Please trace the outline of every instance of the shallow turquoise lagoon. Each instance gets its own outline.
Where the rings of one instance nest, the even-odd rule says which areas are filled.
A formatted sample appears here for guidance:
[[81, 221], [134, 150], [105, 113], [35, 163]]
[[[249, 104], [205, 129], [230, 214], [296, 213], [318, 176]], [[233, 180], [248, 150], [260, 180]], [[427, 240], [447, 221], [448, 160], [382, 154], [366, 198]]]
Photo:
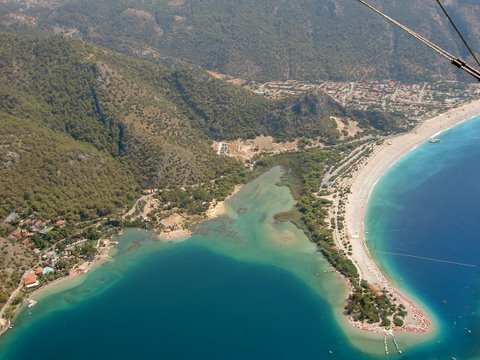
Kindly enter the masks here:
[[[276, 168], [249, 184], [228, 205], [229, 216], [197, 226], [193, 238], [177, 244], [161, 243], [146, 231], [129, 230], [121, 237], [118, 251], [111, 261], [93, 270], [72, 288], [60, 288], [43, 296], [36, 307], [23, 311], [16, 319], [14, 329], [0, 339], [0, 359], [255, 359], [358, 359], [387, 358], [383, 352], [383, 340], [364, 337], [345, 326], [341, 312], [346, 287], [313, 246], [293, 224], [274, 221], [275, 213], [289, 210], [295, 204], [287, 187], [278, 185], [282, 175], [281, 169]], [[422, 359], [472, 359], [480, 357], [480, 221], [480, 120], [474, 120], [442, 134], [440, 143], [422, 145], [393, 166], [377, 185], [372, 195], [366, 224], [369, 235], [369, 245], [380, 265], [393, 281], [424, 304], [438, 321], [438, 334], [427, 342], [413, 345], [414, 339], [399, 338], [403, 353], [389, 358]]]

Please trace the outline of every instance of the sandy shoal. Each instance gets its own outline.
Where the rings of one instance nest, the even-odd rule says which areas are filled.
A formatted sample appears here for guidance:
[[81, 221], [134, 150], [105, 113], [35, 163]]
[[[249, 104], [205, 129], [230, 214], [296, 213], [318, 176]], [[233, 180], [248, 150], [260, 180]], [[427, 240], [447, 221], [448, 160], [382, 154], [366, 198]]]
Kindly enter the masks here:
[[179, 242], [187, 239], [191, 237], [193, 233], [190, 230], [183, 228], [180, 229], [168, 231], [164, 231], [157, 234], [157, 236], [161, 241], [168, 242]]
[[221, 216], [227, 215], [228, 211], [227, 210], [226, 201], [230, 200], [233, 196], [234, 196], [242, 189], [243, 185], [244, 184], [237, 184], [239, 185], [235, 185], [233, 192], [229, 195], [222, 201], [218, 201], [218, 203], [215, 199], [211, 204], [210, 210], [209, 208], [206, 213], [206, 217], [211, 220]]

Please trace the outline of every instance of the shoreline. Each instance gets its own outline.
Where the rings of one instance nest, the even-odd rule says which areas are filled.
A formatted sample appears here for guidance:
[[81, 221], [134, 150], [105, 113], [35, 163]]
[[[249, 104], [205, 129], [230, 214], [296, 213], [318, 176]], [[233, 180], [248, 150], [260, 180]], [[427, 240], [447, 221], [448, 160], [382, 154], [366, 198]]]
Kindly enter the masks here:
[[[351, 192], [347, 197], [345, 208], [345, 227], [347, 236], [352, 245], [352, 254], [351, 258], [358, 270], [361, 278], [372, 284], [376, 284], [391, 293], [405, 305], [408, 313], [403, 327], [399, 328], [395, 327], [395, 331], [405, 333], [431, 333], [434, 329], [432, 320], [420, 306], [416, 304], [397, 288], [393, 284], [381, 271], [370, 252], [366, 242], [364, 223], [366, 216], [368, 201], [375, 186], [382, 176], [402, 157], [423, 143], [447, 130], [460, 124], [480, 114], [480, 100], [476, 100], [447, 112], [424, 121], [410, 132], [390, 137], [381, 145], [376, 147], [372, 155], [367, 159], [365, 164], [353, 176], [353, 182], [351, 186]], [[384, 333], [384, 329], [377, 326], [355, 322], [349, 319], [349, 323], [355, 328], [370, 332]]]
[[[100, 250], [93, 260], [76, 265], [67, 276], [52, 281], [34, 290], [26, 296], [24, 301], [18, 307], [12, 320], [10, 321], [2, 318], [0, 324], [0, 336], [9, 330], [13, 324], [15, 318], [30, 300], [40, 301], [42, 297], [50, 292], [55, 293], [58, 289], [62, 290], [61, 285], [75, 286], [82, 281], [82, 277], [95, 267], [99, 266], [111, 258], [111, 254], [115, 247], [116, 243], [112, 236], [101, 241], [104, 245]], [[232, 192], [222, 201], [217, 202], [214, 200], [211, 204], [205, 215], [205, 220], [211, 220], [221, 216], [227, 215], [228, 211], [225, 203], [241, 190], [244, 184], [237, 184]], [[174, 230], [161, 232], [156, 235], [157, 239], [169, 243], [180, 242], [186, 240], [192, 236], [193, 232], [187, 228], [182, 228]], [[123, 234], [124, 228], [114, 237], [117, 238]]]
[[[74, 266], [70, 272], [70, 274], [65, 277], [60, 278], [46, 284], [30, 293], [25, 300], [36, 298], [38, 300], [50, 290], [54, 292], [59, 285], [77, 280], [81, 280], [82, 276], [87, 274], [88, 272], [96, 267], [101, 265], [111, 258], [111, 254], [114, 249], [117, 242], [113, 240], [113, 236], [103, 240], [104, 247], [100, 248], [100, 250], [93, 260]], [[116, 238], [122, 235], [125, 229], [122, 229], [118, 234], [114, 236]]]
[[[232, 192], [222, 201], [218, 201], [215, 199], [211, 202], [208, 210], [204, 213], [203, 218], [201, 218], [199, 222], [213, 220], [219, 217], [228, 215], [228, 209], [225, 203], [229, 200], [234, 196], [243, 188], [244, 184], [237, 184]], [[172, 243], [184, 241], [191, 237], [193, 233], [185, 223], [182, 223], [179, 227], [175, 229], [165, 230], [155, 233], [158, 240], [168, 243]]]
[[[4, 321], [0, 325], [0, 336], [1, 336], [14, 326], [14, 320], [25, 307], [30, 300], [40, 301], [42, 297], [48, 295], [50, 291], [54, 293], [57, 291], [65, 290], [60, 286], [66, 284], [70, 287], [74, 287], [83, 281], [83, 275], [84, 275], [97, 266], [100, 266], [108, 260], [112, 251], [115, 247], [115, 241], [112, 241], [112, 236], [103, 240], [104, 247], [100, 249], [100, 250], [93, 260], [84, 263], [73, 267], [69, 275], [59, 278], [47, 283], [40, 287], [34, 290], [26, 296], [22, 302], [16, 309], [12, 320], [0, 319]], [[124, 230], [122, 229], [115, 237], [121, 236]]]
[[234, 196], [243, 188], [244, 184], [237, 184], [234, 188], [233, 192], [230, 194], [222, 201], [217, 202], [216, 200], [212, 201], [210, 208], [207, 210], [205, 214], [207, 219], [210, 220], [229, 214], [226, 206], [226, 202], [232, 198]]
[[[384, 144], [377, 146], [362, 168], [354, 174], [351, 192], [347, 197], [345, 219], [345, 227], [347, 235], [351, 242], [353, 249], [351, 258], [358, 269], [361, 278], [373, 284], [377, 284], [398, 298], [406, 307], [408, 315], [402, 328], [395, 327], [393, 331], [404, 333], [431, 333], [434, 329], [433, 322], [423, 309], [394, 286], [390, 280], [381, 272], [367, 246], [364, 225], [368, 201], [375, 186], [379, 180], [391, 166], [407, 153], [429, 139], [480, 114], [480, 99], [419, 123], [417, 127], [408, 133], [397, 135], [387, 138]], [[96, 266], [100, 265], [109, 259], [115, 243], [111, 238], [103, 240], [104, 245], [97, 256], [91, 261], [73, 269], [73, 273], [67, 276], [46, 284], [27, 295], [26, 300], [34, 298], [38, 299], [52, 291], [53, 293], [62, 285], [72, 282], [72, 286], [76, 286], [76, 281], [82, 281], [83, 275]], [[221, 216], [228, 215], [228, 207], [224, 204], [239, 192], [244, 185], [236, 185], [234, 191], [222, 201], [213, 200], [205, 215], [205, 220], [211, 220]], [[156, 234], [158, 240], [168, 242], [176, 242], [188, 239], [193, 233], [186, 228]], [[385, 334], [385, 328], [375, 325], [353, 321], [350, 317], [347, 322], [354, 328], [363, 332], [370, 333]], [[24, 307], [25, 302], [17, 309], [15, 317]]]
[[156, 234], [157, 239], [160, 241], [168, 243], [179, 242], [187, 239], [192, 236], [193, 232], [185, 228], [180, 229], [168, 231], [163, 231]]

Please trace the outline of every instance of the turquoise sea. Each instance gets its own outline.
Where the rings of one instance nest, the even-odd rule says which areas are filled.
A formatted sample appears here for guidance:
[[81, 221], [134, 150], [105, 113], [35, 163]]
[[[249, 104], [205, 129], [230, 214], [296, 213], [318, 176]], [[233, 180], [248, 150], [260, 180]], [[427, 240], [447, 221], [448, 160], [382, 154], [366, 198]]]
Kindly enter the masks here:
[[434, 316], [438, 324], [438, 334], [432, 343], [416, 348], [411, 354], [417, 354], [416, 359], [428, 354], [428, 358], [449, 359], [480, 359], [480, 116], [438, 135], [442, 142], [436, 144], [426, 143], [411, 152], [390, 168], [376, 187], [370, 200], [366, 226], [370, 248], [383, 269], [402, 288], [422, 302]]
[[[246, 186], [228, 204], [228, 216], [196, 226], [193, 237], [181, 243], [167, 244], [154, 239], [152, 233], [136, 230], [126, 230], [111, 261], [90, 271], [79, 283], [62, 285], [41, 296], [38, 306], [23, 311], [15, 320], [15, 327], [0, 339], [0, 359], [238, 359], [384, 359], [383, 338], [367, 337], [349, 328], [341, 314], [347, 288], [299, 229], [289, 222], [277, 223], [273, 215], [290, 209], [295, 204], [287, 187], [279, 185], [283, 170], [276, 168]], [[370, 245], [380, 265], [394, 282], [421, 302], [436, 319], [439, 330], [431, 340], [408, 337], [397, 338], [404, 354], [393, 355], [393, 343], [389, 358], [414, 359], [480, 359], [480, 222], [480, 170], [477, 159], [480, 155], [480, 119], [463, 124], [441, 135], [441, 143], [422, 145], [393, 166], [377, 185], [370, 201], [367, 223]]]

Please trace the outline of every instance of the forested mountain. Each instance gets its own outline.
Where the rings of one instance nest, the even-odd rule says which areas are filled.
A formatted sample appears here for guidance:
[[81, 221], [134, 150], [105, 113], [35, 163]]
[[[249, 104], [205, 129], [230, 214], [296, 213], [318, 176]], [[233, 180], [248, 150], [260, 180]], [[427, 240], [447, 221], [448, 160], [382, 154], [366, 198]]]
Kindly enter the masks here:
[[[193, 124], [199, 119], [187, 98], [177, 89], [181, 86], [179, 73], [160, 66], [134, 60], [76, 42], [69, 41], [59, 36], [35, 38], [6, 34], [0, 34], [0, 99], [0, 110], [17, 119], [69, 135], [72, 139], [90, 144], [98, 150], [120, 161], [126, 170], [131, 171], [141, 186], [165, 186], [203, 181], [220, 176], [231, 166], [237, 166], [230, 158], [219, 158], [215, 155], [205, 134]], [[238, 96], [234, 100], [242, 101], [246, 110], [255, 109], [255, 99], [259, 100], [261, 110], [269, 104], [263, 98], [244, 92], [245, 98]], [[229, 90], [222, 87], [224, 83], [218, 81], [218, 86], [210, 89], [212, 94]], [[195, 82], [193, 78], [185, 87], [194, 93]], [[228, 104], [232, 110], [239, 108], [233, 101]]]
[[367, 117], [365, 112], [351, 113], [325, 95], [309, 94], [297, 99], [275, 102], [220, 80], [197, 68], [170, 69], [160, 65], [132, 58], [57, 35], [31, 36], [0, 32], [0, 119], [2, 126], [0, 149], [0, 195], [3, 200], [0, 209], [0, 217], [17, 208], [34, 203], [46, 213], [55, 208], [58, 214], [73, 212], [76, 216], [90, 217], [109, 213], [133, 200], [139, 188], [171, 186], [204, 182], [238, 169], [241, 165], [231, 158], [216, 155], [211, 146], [213, 140], [247, 138], [270, 134], [281, 141], [302, 137], [319, 138], [326, 143], [335, 143], [340, 135], [331, 116], [358, 119], [359, 125], [389, 131], [398, 127], [397, 119], [379, 113]]
[[[201, 217], [210, 206], [232, 192], [235, 184], [248, 178], [244, 163], [214, 151], [214, 141], [249, 139], [262, 135], [272, 136], [277, 141], [300, 140], [289, 144], [289, 149], [315, 144], [332, 145], [343, 141], [348, 149], [353, 138], [365, 140], [366, 135], [388, 134], [406, 129], [407, 123], [401, 114], [347, 109], [325, 94], [303, 88], [300, 97], [291, 91], [284, 100], [274, 100], [213, 76], [206, 69], [242, 77], [247, 80], [298, 79], [340, 79], [393, 78], [418, 81], [441, 73], [455, 77], [443, 61], [351, 0], [0, 0], [0, 249], [0, 305], [5, 304], [26, 270], [50, 264], [57, 270], [48, 280], [65, 275], [76, 266], [92, 260], [105, 243], [97, 241], [100, 236], [114, 235], [115, 228], [127, 226], [156, 226], [157, 230], [187, 226]], [[382, 8], [454, 52], [461, 53], [446, 23], [431, 3], [420, 0], [389, 0]], [[449, 5], [460, 26], [471, 29], [480, 14], [480, 4], [475, 0], [450, 0]], [[165, 217], [180, 218], [186, 215], [181, 224], [168, 226], [160, 223]], [[480, 32], [470, 31], [468, 38], [475, 47], [480, 44]], [[22, 297], [16, 296], [6, 312], [10, 319]], [[251, 155], [264, 154], [253, 140]], [[319, 177], [315, 167], [310, 175]]]
[[9, 116], [0, 110], [0, 196], [2, 200], [0, 206], [0, 218], [4, 217], [8, 212], [31, 209], [47, 219], [59, 216], [70, 219], [87, 220], [119, 213], [125, 205], [130, 203], [139, 195], [133, 176], [111, 157], [97, 150], [92, 146], [74, 140], [69, 136], [38, 125], [23, 118]]
[[[147, 56], [159, 60], [171, 57], [183, 59], [206, 68], [249, 79], [339, 79], [394, 78], [402, 80], [418, 80], [441, 74], [458, 74], [440, 57], [353, 0], [300, 0], [296, 1], [268, 0], [259, 1], [251, 0], [150, 0], [146, 1], [126, 0], [67, 0], [63, 1], [3, 0], [0, 9], [4, 14], [2, 23], [12, 26], [25, 25], [69, 33], [125, 53]], [[414, 0], [396, 0], [385, 1], [371, 0], [372, 3], [440, 45], [457, 54], [466, 55], [459, 40], [434, 1]], [[480, 3], [474, 0], [452, 0], [445, 3], [448, 9], [475, 49], [480, 49], [480, 28], [476, 26], [480, 13]]]

